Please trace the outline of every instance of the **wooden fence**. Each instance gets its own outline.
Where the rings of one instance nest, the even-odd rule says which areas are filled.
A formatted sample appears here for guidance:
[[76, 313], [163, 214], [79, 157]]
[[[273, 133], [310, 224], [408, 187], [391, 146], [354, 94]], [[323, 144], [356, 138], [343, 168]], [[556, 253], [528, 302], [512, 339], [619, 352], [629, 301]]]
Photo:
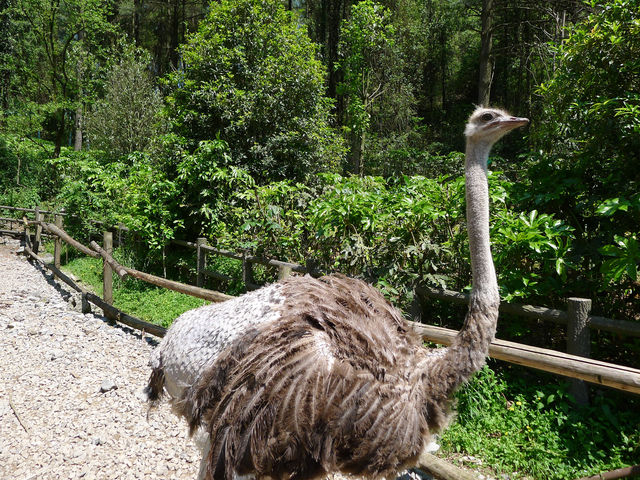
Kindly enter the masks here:
[[[214, 302], [223, 301], [232, 297], [219, 292], [202, 288], [205, 275], [225, 281], [231, 278], [206, 269], [206, 256], [211, 253], [242, 261], [243, 280], [248, 290], [256, 288], [250, 266], [257, 264], [278, 268], [278, 279], [283, 278], [293, 272], [319, 274], [317, 269], [243, 253], [239, 254], [208, 246], [205, 239], [199, 238], [196, 242], [174, 241], [179, 245], [196, 249], [197, 267], [197, 286], [187, 285], [119, 265], [112, 257], [113, 236], [112, 232], [104, 232], [102, 247], [92, 240], [89, 248], [74, 239], [62, 229], [63, 214], [37, 209], [22, 209], [0, 206], [0, 210], [11, 210], [34, 214], [34, 220], [0, 217], [0, 222], [9, 223], [9, 230], [0, 230], [0, 234], [21, 235], [24, 239], [24, 253], [50, 270], [61, 280], [81, 294], [83, 312], [89, 311], [91, 303], [101, 308], [107, 318], [160, 337], [164, 336], [166, 329], [127, 314], [112, 306], [112, 278], [114, 272], [121, 277], [128, 275], [149, 283]], [[589, 359], [589, 327], [627, 335], [640, 336], [640, 327], [637, 323], [610, 319], [590, 315], [591, 300], [585, 299], [568, 299], [568, 310], [564, 311], [525, 305], [501, 304], [500, 312], [551, 321], [567, 325], [569, 354], [496, 339], [490, 346], [489, 355], [494, 358], [544, 371], [569, 377], [575, 382], [585, 381], [633, 393], [640, 394], [640, 370]], [[103, 260], [103, 298], [85, 290], [59, 268], [62, 241], [85, 254]], [[430, 454], [423, 453], [418, 462], [419, 467], [444, 480], [476, 480], [476, 475], [448, 463]], [[446, 345], [450, 345], [458, 332], [416, 322], [409, 322], [425, 340]], [[467, 305], [469, 296], [456, 292], [438, 290], [427, 287], [417, 287], [416, 298], [422, 301], [433, 298]], [[41, 238], [46, 233], [54, 238], [54, 262], [47, 262], [37, 254]], [[597, 478], [625, 478], [639, 473], [640, 465], [579, 480], [593, 480]], [[578, 400], [587, 393], [583, 383], [574, 383], [573, 388]], [[44, 215], [54, 215], [55, 223], [44, 222]], [[23, 228], [18, 232], [11, 228], [13, 223], [20, 224]], [[30, 227], [35, 227], [35, 234], [31, 236]]]
[[[75, 240], [62, 229], [62, 215], [37, 209], [27, 210], [35, 215], [35, 220], [11, 220], [16, 223], [22, 222], [27, 243], [24, 250], [30, 257], [40, 262], [55, 273], [60, 279], [81, 293], [84, 302], [94, 304], [103, 310], [108, 318], [162, 337], [166, 330], [156, 325], [143, 321], [117, 309], [112, 304], [111, 288], [112, 271], [122, 277], [127, 275], [149, 283], [214, 302], [223, 301], [232, 297], [222, 293], [202, 288], [206, 276], [227, 280], [226, 276], [206, 270], [206, 258], [208, 254], [220, 255], [240, 261], [243, 265], [243, 279], [248, 289], [256, 288], [251, 272], [251, 264], [258, 264], [278, 268], [278, 278], [282, 278], [294, 272], [318, 274], [318, 269], [308, 269], [302, 265], [241, 253], [228, 252], [208, 245], [202, 237], [195, 242], [175, 241], [177, 245], [195, 249], [197, 261], [197, 285], [188, 285], [119, 265], [111, 256], [112, 242], [112, 233], [104, 232], [102, 248], [95, 241], [88, 247]], [[634, 393], [640, 395], [640, 370], [588, 358], [589, 350], [589, 328], [595, 328], [633, 336], [640, 336], [640, 325], [634, 322], [615, 320], [590, 315], [590, 299], [568, 299], [568, 311], [513, 304], [501, 304], [501, 312], [546, 320], [567, 325], [569, 334], [567, 353], [544, 349], [497, 339], [491, 344], [489, 354], [493, 358], [588, 382]], [[60, 254], [62, 241], [85, 254], [103, 259], [104, 299], [85, 291], [60, 270]], [[411, 323], [424, 339], [438, 344], [449, 345], [457, 333], [453, 330], [412, 322]], [[416, 297], [423, 300], [433, 298], [463, 304], [468, 303], [468, 297], [461, 293], [418, 287], [416, 291]], [[48, 263], [38, 256], [38, 247], [43, 231], [55, 238], [54, 262]], [[580, 401], [587, 391], [577, 383], [573, 390]], [[38, 218], [39, 214], [55, 215], [55, 223], [50, 223]], [[29, 227], [35, 227], [35, 235], [31, 235]], [[27, 209], [13, 209], [21, 212]]]

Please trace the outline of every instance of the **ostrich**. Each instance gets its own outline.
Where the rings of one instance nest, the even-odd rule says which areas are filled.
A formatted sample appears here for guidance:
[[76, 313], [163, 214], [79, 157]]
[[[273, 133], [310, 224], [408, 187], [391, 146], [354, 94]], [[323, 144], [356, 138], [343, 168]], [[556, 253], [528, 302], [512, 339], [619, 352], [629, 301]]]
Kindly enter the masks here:
[[305, 479], [320, 478], [335, 471], [372, 478], [387, 477], [414, 465], [433, 435], [447, 426], [452, 393], [484, 364], [496, 327], [499, 303], [498, 287], [490, 249], [487, 158], [493, 144], [512, 129], [529, 123], [527, 119], [514, 117], [501, 110], [480, 107], [471, 115], [465, 130], [467, 145], [465, 167], [468, 233], [470, 245], [473, 289], [464, 325], [449, 348], [430, 351], [422, 346], [420, 337], [378, 290], [362, 281], [337, 274], [315, 279], [308, 276], [290, 278], [220, 304], [213, 304], [186, 312], [175, 321], [150, 359], [152, 371], [146, 391], [150, 401], [156, 401], [166, 389], [176, 413], [186, 419], [192, 434], [197, 431], [204, 439], [199, 479], [230, 480], [238, 476]]

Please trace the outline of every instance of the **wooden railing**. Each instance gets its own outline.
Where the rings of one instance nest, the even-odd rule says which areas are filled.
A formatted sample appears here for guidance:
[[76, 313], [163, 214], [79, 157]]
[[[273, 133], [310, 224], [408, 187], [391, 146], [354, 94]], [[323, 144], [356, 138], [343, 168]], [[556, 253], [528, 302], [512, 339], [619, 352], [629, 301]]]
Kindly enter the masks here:
[[[197, 261], [197, 285], [188, 285], [119, 265], [111, 256], [112, 235], [109, 231], [104, 234], [102, 248], [93, 241], [91, 247], [87, 247], [71, 237], [62, 228], [62, 215], [57, 215], [55, 224], [39, 220], [22, 220], [23, 232], [26, 244], [25, 253], [51, 270], [63, 281], [82, 294], [83, 304], [93, 303], [103, 310], [108, 318], [162, 337], [166, 329], [136, 318], [113, 307], [110, 296], [112, 271], [121, 276], [127, 275], [158, 286], [212, 301], [223, 301], [232, 297], [222, 293], [202, 288], [205, 275], [220, 278], [221, 274], [206, 270], [206, 254], [222, 255], [243, 262], [243, 279], [249, 289], [257, 287], [252, 280], [250, 265], [256, 264], [277, 267], [279, 279], [292, 273], [318, 273], [316, 269], [308, 269], [301, 265], [251, 255], [247, 253], [235, 253], [211, 247], [202, 238], [195, 242], [175, 241], [176, 244], [196, 249]], [[640, 394], [640, 370], [586, 358], [590, 341], [588, 335], [589, 328], [597, 328], [627, 335], [640, 336], [640, 329], [637, 323], [589, 315], [590, 300], [570, 298], [568, 311], [564, 311], [524, 305], [506, 304], [501, 305], [501, 312], [537, 318], [567, 325], [574, 344], [573, 351], [565, 353], [496, 339], [490, 346], [490, 357], [560, 375], [633, 393]], [[60, 270], [61, 241], [90, 256], [103, 259], [104, 299], [86, 291]], [[453, 330], [411, 322], [415, 329], [428, 341], [446, 345], [450, 344], [457, 333]], [[419, 298], [436, 298], [457, 303], [467, 303], [467, 298], [464, 294], [420, 287], [415, 290]], [[42, 230], [54, 237], [54, 262], [48, 263], [38, 256], [37, 248]], [[30, 227], [36, 227], [35, 235], [31, 236]]]
[[254, 290], [261, 286], [256, 284], [253, 275], [253, 265], [256, 264], [277, 268], [277, 280], [285, 278], [293, 272], [304, 274], [308, 273], [318, 277], [323, 273], [313, 266], [308, 267], [298, 264], [252, 255], [248, 252], [236, 253], [210, 246], [207, 244], [206, 239], [201, 237], [195, 242], [191, 242], [178, 240], [174, 240], [170, 243], [184, 247], [196, 249], [197, 267], [197, 285], [202, 286], [204, 282], [204, 277], [206, 276], [226, 281], [232, 280], [230, 277], [207, 269], [207, 255], [212, 254], [226, 257], [242, 262], [242, 280], [247, 290]]
[[[590, 329], [604, 330], [624, 335], [640, 337], [640, 323], [621, 320], [615, 320], [603, 317], [590, 315], [591, 299], [567, 298], [567, 311], [534, 306], [508, 303], [501, 303], [499, 312], [513, 315], [558, 323], [567, 327], [567, 355], [557, 351], [555, 356], [539, 355], [541, 349], [527, 346], [519, 346], [520, 352], [516, 357], [510, 356], [508, 347], [514, 347], [514, 343], [497, 340], [489, 356], [530, 367], [571, 377], [578, 380], [572, 380], [571, 392], [579, 403], [584, 404], [588, 403], [588, 389], [582, 380], [605, 385], [625, 390], [624, 384], [628, 381], [633, 382], [635, 369], [620, 366], [618, 372], [610, 371], [612, 377], [600, 382], [601, 362], [589, 360], [591, 343]], [[457, 292], [422, 286], [415, 289], [416, 297], [423, 302], [434, 299], [466, 305], [469, 301], [469, 295]], [[437, 343], [443, 343], [452, 336], [444, 333], [437, 327], [427, 327], [423, 330], [423, 337]], [[583, 361], [575, 361], [581, 357]], [[423, 311], [429, 310], [423, 307]]]

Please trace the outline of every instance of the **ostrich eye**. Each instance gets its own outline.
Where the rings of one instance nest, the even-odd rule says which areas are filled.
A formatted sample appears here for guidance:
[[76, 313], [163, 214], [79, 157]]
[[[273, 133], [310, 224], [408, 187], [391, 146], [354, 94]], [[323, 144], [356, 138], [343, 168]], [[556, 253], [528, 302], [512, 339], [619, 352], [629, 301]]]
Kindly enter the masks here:
[[482, 115], [481, 118], [482, 121], [487, 122], [493, 119], [494, 118], [492, 114], [490, 113], [486, 113]]

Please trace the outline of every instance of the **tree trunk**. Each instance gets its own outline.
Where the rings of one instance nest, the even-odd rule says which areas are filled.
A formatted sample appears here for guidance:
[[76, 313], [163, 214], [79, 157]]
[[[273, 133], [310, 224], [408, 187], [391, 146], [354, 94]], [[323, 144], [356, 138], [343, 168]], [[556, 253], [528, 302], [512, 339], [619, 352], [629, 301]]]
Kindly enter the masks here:
[[55, 113], [56, 121], [56, 132], [55, 136], [53, 157], [58, 158], [61, 152], [61, 148], [64, 141], [65, 125], [65, 114], [64, 109], [60, 109]]
[[[83, 143], [83, 107], [81, 103], [80, 103], [76, 110], [75, 117], [75, 128], [74, 147], [74, 151], [81, 151]], [[81, 91], [79, 95], [82, 95]]]
[[0, 103], [2, 110], [0, 114], [0, 127], [4, 127], [6, 122], [5, 123], [5, 118], [6, 112], [9, 107], [9, 91], [11, 80], [11, 73], [9, 70], [5, 70], [2, 74], [2, 79], [0, 87]]
[[[82, 102], [83, 92], [82, 84], [83, 76], [83, 57], [79, 56], [76, 66], [79, 87], [78, 92], [78, 107], [76, 108], [74, 126], [75, 130], [74, 147], [74, 151], [78, 151], [82, 150], [83, 136], [83, 106]], [[84, 31], [78, 32], [77, 40], [81, 43], [84, 39]]]
[[135, 44], [139, 46], [140, 40], [139, 36], [140, 32], [140, 14], [139, 14], [142, 4], [142, 0], [133, 0], [133, 5], [132, 28], [132, 34]]
[[328, 88], [328, 95], [332, 98], [336, 98], [336, 93], [337, 85], [340, 81], [339, 76], [339, 72], [333, 68], [338, 59], [338, 46], [340, 38], [340, 26], [344, 16], [343, 11], [349, 8], [349, 0], [327, 0], [329, 4], [327, 19], [327, 41], [326, 60], [329, 71]]
[[440, 43], [441, 51], [440, 66], [442, 97], [442, 108], [443, 112], [446, 112], [447, 97], [446, 96], [446, 78], [447, 80], [446, 70], [448, 58], [447, 57], [447, 34], [444, 29], [441, 29], [440, 34]]
[[169, 57], [171, 66], [176, 70], [178, 66], [178, 48], [179, 44], [180, 22], [180, 17], [179, 0], [173, 0], [170, 29], [170, 41], [169, 50], [170, 48]]
[[352, 165], [353, 173], [359, 176], [362, 176], [363, 170], [362, 158], [364, 150], [365, 132], [357, 132], [353, 131], [351, 137], [351, 161]]
[[483, 0], [482, 4], [481, 23], [481, 46], [479, 70], [478, 95], [478, 104], [485, 106], [489, 105], [490, 99], [492, 76], [493, 67], [491, 55], [492, 47], [492, 34], [493, 0]]

